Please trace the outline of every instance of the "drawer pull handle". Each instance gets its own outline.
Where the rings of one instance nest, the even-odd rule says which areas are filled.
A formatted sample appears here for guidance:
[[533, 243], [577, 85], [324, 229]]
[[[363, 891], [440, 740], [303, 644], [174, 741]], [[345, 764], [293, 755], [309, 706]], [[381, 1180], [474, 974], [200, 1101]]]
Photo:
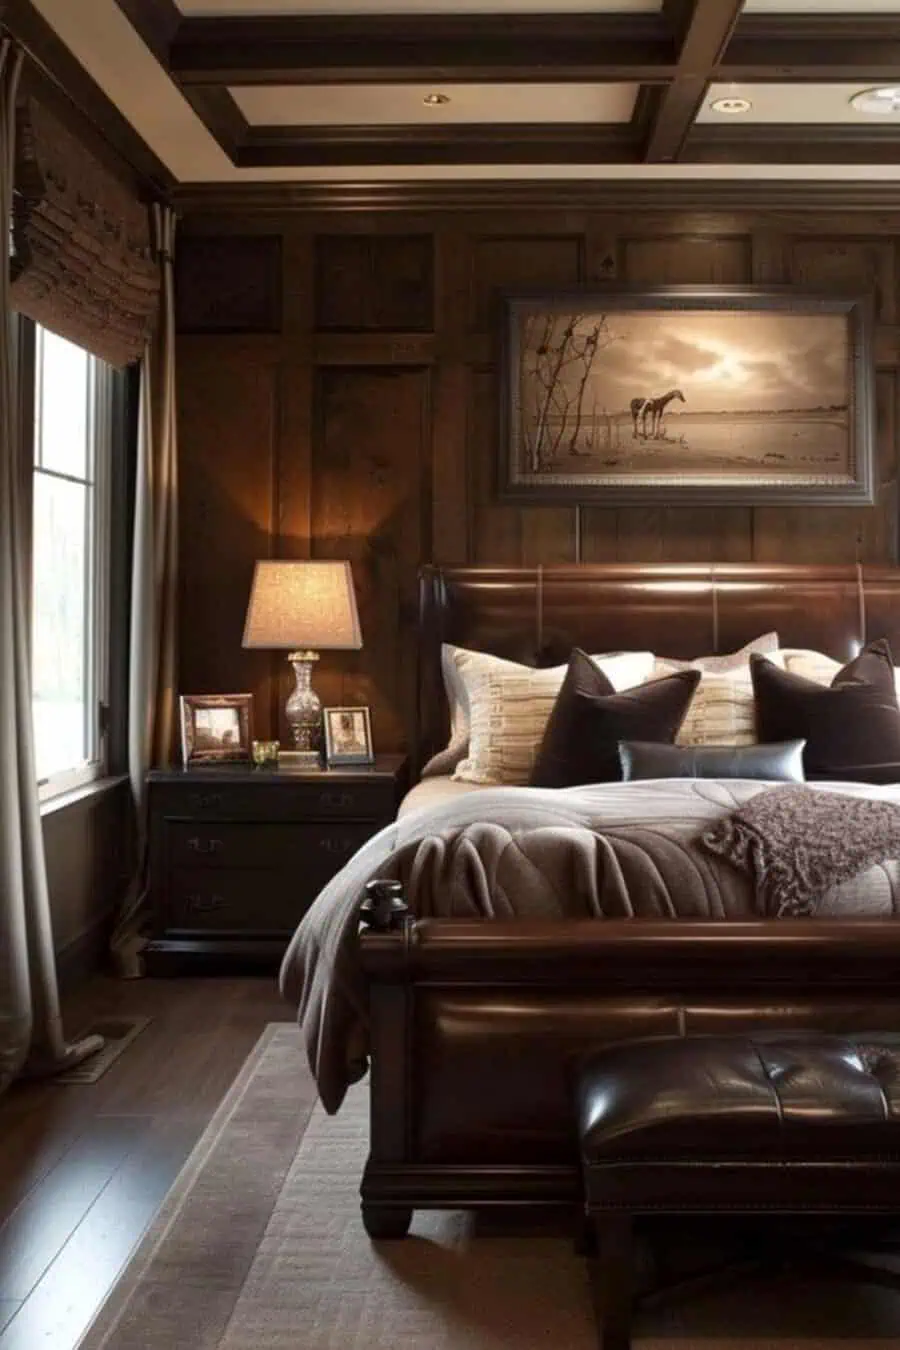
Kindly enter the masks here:
[[191, 801], [191, 805], [196, 809], [217, 809], [222, 807], [222, 794], [219, 792], [201, 793], [192, 794]]
[[188, 846], [193, 852], [203, 854], [210, 854], [220, 852], [223, 846], [223, 841], [217, 838], [203, 839], [196, 837], [192, 837], [188, 842]]
[[195, 913], [208, 913], [223, 909], [225, 905], [224, 898], [218, 894], [204, 895], [200, 893], [194, 893], [186, 897], [188, 911]]
[[353, 793], [346, 791], [327, 791], [320, 794], [319, 801], [321, 806], [325, 808], [333, 808], [344, 809], [353, 805], [354, 800]]
[[345, 854], [354, 851], [358, 841], [348, 837], [329, 836], [322, 836], [319, 841], [319, 847], [324, 850], [333, 853], [340, 853]]

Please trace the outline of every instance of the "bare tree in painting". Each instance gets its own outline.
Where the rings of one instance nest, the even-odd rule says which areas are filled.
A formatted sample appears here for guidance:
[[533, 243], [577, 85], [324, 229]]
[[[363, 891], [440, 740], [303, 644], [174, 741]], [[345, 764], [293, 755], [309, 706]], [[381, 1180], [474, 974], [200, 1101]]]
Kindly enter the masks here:
[[525, 321], [523, 337], [524, 375], [534, 392], [533, 415], [524, 417], [525, 456], [530, 472], [548, 470], [563, 448], [572, 454], [579, 454], [578, 439], [582, 429], [586, 389], [596, 354], [612, 342], [605, 316], [601, 316], [589, 328], [579, 331], [585, 315], [551, 316], [529, 316]]

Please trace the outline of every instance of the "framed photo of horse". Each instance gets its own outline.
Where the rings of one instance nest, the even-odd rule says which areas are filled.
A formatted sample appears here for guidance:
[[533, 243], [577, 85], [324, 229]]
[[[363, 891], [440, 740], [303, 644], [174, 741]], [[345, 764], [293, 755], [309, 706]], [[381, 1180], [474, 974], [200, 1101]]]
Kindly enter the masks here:
[[868, 297], [827, 294], [796, 288], [705, 287], [629, 288], [617, 285], [549, 292], [506, 292], [502, 298], [501, 408], [497, 482], [499, 499], [506, 502], [635, 504], [871, 504], [874, 500], [874, 395], [871, 304]]

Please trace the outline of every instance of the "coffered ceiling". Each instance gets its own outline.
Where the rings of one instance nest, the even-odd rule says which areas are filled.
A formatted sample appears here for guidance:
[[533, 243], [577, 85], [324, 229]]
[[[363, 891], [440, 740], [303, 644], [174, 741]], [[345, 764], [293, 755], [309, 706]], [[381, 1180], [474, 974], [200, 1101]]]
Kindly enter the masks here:
[[[393, 182], [444, 179], [795, 179], [900, 181], [900, 109], [883, 114], [856, 110], [850, 100], [863, 89], [900, 83], [900, 0], [560, 0], [177, 0], [0, 0], [0, 18], [15, 33], [17, 16], [36, 12], [177, 181], [194, 184], [275, 181]], [[721, 99], [741, 112], [716, 111]]]

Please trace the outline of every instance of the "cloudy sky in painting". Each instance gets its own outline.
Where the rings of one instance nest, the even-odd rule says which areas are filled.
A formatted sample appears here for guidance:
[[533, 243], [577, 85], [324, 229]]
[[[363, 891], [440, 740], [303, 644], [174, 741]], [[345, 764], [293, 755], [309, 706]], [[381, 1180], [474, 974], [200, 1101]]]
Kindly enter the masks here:
[[[807, 409], [845, 403], [848, 380], [848, 356], [845, 319], [840, 316], [773, 315], [756, 313], [712, 314], [696, 311], [655, 311], [638, 314], [610, 314], [607, 331], [614, 340], [598, 352], [592, 370], [585, 406], [613, 413], [627, 410], [633, 397], [659, 397], [675, 387], [683, 391], [685, 404], [673, 403], [670, 411], [697, 412]], [[580, 333], [592, 330], [596, 317], [578, 325]]]

